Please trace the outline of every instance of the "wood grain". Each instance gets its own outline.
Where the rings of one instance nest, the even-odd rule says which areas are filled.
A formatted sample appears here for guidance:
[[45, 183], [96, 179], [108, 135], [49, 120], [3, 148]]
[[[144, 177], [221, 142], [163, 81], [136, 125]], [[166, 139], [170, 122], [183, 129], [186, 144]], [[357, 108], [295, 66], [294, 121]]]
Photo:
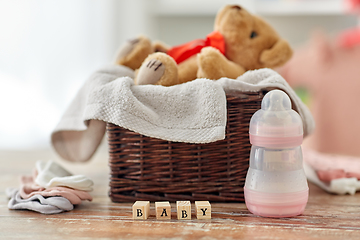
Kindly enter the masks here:
[[[149, 219], [140, 221], [132, 219], [132, 203], [112, 203], [107, 195], [109, 178], [106, 149], [98, 152], [93, 160], [84, 164], [67, 163], [61, 160], [49, 150], [25, 152], [0, 152], [0, 239], [139, 239], [269, 239], [355, 239], [360, 239], [360, 194], [341, 196], [326, 193], [310, 183], [310, 195], [308, 204], [303, 215], [296, 217], [279, 219], [258, 217], [251, 214], [243, 203], [232, 203], [224, 204], [211, 202], [212, 218], [208, 220], [196, 220], [194, 202], [192, 209], [192, 220], [183, 221], [177, 220], [176, 211], [172, 212], [172, 220], [156, 220], [154, 204], [152, 201]], [[30, 174], [38, 159], [46, 160], [52, 159], [58, 162], [76, 174], [85, 174], [94, 180], [95, 186], [93, 194], [94, 198], [93, 202], [85, 202], [78, 206], [73, 211], [54, 215], [44, 215], [28, 211], [7, 210], [7, 200], [4, 193], [5, 187], [17, 187], [19, 174]], [[172, 209], [176, 209], [175, 202], [171, 202]]]

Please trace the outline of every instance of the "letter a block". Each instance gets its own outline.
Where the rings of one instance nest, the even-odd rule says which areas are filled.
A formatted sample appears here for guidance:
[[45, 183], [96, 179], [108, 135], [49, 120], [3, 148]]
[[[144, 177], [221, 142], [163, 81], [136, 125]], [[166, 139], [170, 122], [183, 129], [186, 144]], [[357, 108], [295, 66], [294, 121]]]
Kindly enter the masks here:
[[169, 202], [168, 201], [166, 202], [155, 202], [155, 205], [156, 219], [160, 220], [171, 219], [171, 206]]
[[143, 220], [148, 218], [150, 211], [150, 202], [148, 201], [136, 201], [133, 205], [133, 219], [136, 220]]
[[190, 201], [178, 201], [176, 202], [177, 210], [177, 218], [180, 220], [184, 220], [186, 219], [191, 220], [191, 205]]
[[211, 206], [209, 202], [210, 201], [195, 201], [196, 214], [197, 218], [198, 219], [211, 219]]

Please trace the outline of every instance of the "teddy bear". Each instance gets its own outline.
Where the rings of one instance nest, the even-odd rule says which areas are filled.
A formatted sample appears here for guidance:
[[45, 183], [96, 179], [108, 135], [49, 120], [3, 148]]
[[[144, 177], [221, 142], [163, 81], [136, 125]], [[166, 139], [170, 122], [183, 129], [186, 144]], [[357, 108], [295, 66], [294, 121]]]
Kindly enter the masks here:
[[216, 80], [222, 77], [226, 77], [235, 79], [246, 71], [262, 68], [273, 68], [281, 66], [291, 58], [292, 54], [292, 50], [288, 42], [281, 38], [277, 33], [269, 24], [259, 17], [251, 14], [241, 6], [235, 5], [227, 5], [220, 10], [215, 18], [214, 31], [208, 35], [205, 40], [199, 39], [179, 46], [171, 47], [159, 41], [151, 42], [147, 37], [143, 36], [128, 41], [120, 48], [115, 61], [117, 64], [126, 66], [136, 71], [135, 83], [140, 85], [145, 84], [155, 84], [167, 86], [183, 83], [199, 78], [204, 78]]

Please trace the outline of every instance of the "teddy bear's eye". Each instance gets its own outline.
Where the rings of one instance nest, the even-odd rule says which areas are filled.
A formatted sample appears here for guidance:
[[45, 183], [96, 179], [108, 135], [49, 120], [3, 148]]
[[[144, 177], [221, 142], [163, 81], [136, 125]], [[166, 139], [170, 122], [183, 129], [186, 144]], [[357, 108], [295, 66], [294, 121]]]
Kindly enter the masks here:
[[250, 37], [251, 39], [257, 37], [257, 33], [254, 31], [252, 31]]

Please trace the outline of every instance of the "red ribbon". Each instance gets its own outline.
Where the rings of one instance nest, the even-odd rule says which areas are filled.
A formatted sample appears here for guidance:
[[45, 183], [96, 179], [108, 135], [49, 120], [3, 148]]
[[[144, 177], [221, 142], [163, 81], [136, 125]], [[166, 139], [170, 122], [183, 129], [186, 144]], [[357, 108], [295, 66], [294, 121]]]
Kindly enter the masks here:
[[206, 40], [202, 39], [197, 39], [187, 43], [180, 45], [174, 47], [169, 50], [168, 50], [167, 54], [171, 56], [177, 63], [178, 64], [189, 58], [194, 55], [200, 52], [202, 48], [209, 46], [213, 47], [217, 49], [223, 54], [225, 54], [225, 42], [223, 37], [220, 32], [215, 31], [206, 36]]

